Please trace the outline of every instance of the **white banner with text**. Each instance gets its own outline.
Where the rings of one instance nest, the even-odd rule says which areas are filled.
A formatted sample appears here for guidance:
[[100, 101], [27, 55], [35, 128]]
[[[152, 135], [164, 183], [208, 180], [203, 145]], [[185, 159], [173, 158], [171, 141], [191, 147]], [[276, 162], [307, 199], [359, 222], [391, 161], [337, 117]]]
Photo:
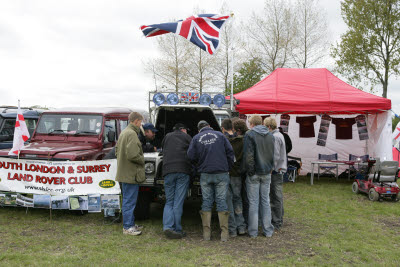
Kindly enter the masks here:
[[23, 193], [58, 195], [76, 195], [101, 194], [120, 194], [119, 184], [115, 180], [117, 168], [117, 159], [93, 161], [44, 161], [17, 159], [0, 158], [0, 191], [5, 191]]

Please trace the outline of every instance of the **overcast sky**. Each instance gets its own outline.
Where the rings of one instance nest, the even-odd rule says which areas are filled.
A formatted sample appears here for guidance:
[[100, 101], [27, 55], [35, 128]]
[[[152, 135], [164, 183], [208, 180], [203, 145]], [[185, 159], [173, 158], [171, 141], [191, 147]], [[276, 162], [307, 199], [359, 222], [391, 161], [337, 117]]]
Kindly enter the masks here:
[[[142, 62], [157, 54], [156, 37], [145, 39], [139, 29], [140, 25], [167, 22], [169, 18], [185, 18], [193, 14], [195, 8], [218, 14], [223, 1], [213, 0], [155, 0], [151, 1], [71, 0], [24, 0], [0, 0], [0, 105], [16, 105], [19, 98], [22, 106], [39, 105], [51, 107], [82, 106], [120, 106], [134, 108], [147, 108], [147, 92], [154, 89], [154, 83], [150, 75], [144, 72]], [[320, 0], [320, 5], [325, 9], [333, 42], [337, 41], [346, 28], [340, 16], [340, 0]], [[261, 10], [264, 5], [264, 0], [227, 0], [237, 20], [246, 20], [255, 11]], [[399, 81], [392, 79], [389, 89], [389, 98], [392, 98], [393, 109], [400, 113], [400, 100]], [[332, 67], [331, 61], [327, 60], [318, 67]]]

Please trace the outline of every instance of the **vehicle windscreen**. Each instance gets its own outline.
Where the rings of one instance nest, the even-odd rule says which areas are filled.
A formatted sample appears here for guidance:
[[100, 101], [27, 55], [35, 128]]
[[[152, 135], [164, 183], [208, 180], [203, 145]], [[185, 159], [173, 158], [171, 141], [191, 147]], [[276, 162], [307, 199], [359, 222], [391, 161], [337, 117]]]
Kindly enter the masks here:
[[156, 137], [156, 142], [161, 143], [165, 135], [173, 130], [173, 126], [177, 123], [183, 123], [188, 129], [188, 134], [192, 136], [196, 135], [198, 132], [197, 125], [200, 120], [204, 120], [208, 122], [213, 129], [220, 131], [220, 126], [219, 126], [211, 109], [207, 108], [202, 109], [186, 107], [167, 107], [165, 108], [160, 108], [158, 112], [157, 119], [155, 126], [158, 130]]
[[46, 134], [55, 135], [59, 134], [80, 135], [97, 135], [101, 133], [103, 119], [101, 115], [95, 115], [73, 114], [43, 114], [40, 120], [37, 128], [36, 133], [41, 134]]
[[[8, 119], [3, 119], [0, 123], [0, 128], [1, 126], [0, 133], [0, 140], [3, 141], [13, 141], [15, 126], [16, 119], [10, 119], [6, 118]], [[30, 135], [31, 137], [36, 127], [37, 121], [37, 119], [31, 119], [25, 118], [25, 122], [27, 126]]]

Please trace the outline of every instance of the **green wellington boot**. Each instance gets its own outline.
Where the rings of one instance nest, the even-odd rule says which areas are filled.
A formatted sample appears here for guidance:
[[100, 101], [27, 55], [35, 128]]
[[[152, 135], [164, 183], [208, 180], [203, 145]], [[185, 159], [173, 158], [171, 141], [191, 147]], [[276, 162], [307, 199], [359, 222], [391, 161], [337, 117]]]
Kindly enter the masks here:
[[221, 233], [221, 241], [224, 242], [228, 241], [229, 236], [228, 227], [229, 213], [228, 211], [224, 211], [222, 212], [218, 212], [219, 221], [220, 225]]
[[211, 230], [210, 226], [211, 222], [211, 211], [200, 211], [201, 219], [202, 219], [203, 231], [203, 238], [205, 241], [209, 241], [211, 237]]

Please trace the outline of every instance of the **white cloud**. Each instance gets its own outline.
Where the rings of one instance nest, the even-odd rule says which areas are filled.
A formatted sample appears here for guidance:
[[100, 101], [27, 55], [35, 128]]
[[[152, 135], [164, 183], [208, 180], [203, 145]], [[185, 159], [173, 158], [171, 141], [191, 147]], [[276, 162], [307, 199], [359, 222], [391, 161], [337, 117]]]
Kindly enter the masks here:
[[[122, 106], [134, 108], [147, 108], [147, 91], [155, 89], [153, 79], [143, 71], [142, 61], [157, 55], [156, 38], [145, 39], [139, 29], [139, 25], [165, 22], [171, 19], [182, 19], [192, 15], [194, 8], [212, 13], [218, 13], [223, 1], [207, 0], [177, 0], [163, 1], [159, 0], [151, 2], [126, 0], [122, 1], [100, 0], [40, 0], [34, 1], [12, 0], [2, 0], [0, 6], [0, 105], [15, 105], [20, 98], [23, 106], [38, 105], [55, 107], [70, 106]], [[333, 42], [347, 28], [340, 16], [340, 0], [321, 0], [320, 4], [326, 9]], [[253, 11], [257, 12], [263, 8], [264, 0], [255, 0], [249, 1], [233, 0], [227, 2], [238, 21], [246, 21]], [[389, 90], [389, 96], [393, 96], [393, 105], [399, 106], [400, 93], [394, 93], [395, 84], [398, 88], [399, 82], [393, 82]], [[329, 68], [332, 61], [326, 61]]]

